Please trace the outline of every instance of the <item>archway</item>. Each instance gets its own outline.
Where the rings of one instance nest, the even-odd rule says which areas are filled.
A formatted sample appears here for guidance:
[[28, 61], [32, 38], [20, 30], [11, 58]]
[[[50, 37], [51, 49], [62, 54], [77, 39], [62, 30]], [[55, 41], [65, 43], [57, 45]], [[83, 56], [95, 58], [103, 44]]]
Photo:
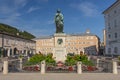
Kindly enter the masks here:
[[15, 46], [14, 51], [14, 55], [18, 54], [17, 53], [17, 48]]

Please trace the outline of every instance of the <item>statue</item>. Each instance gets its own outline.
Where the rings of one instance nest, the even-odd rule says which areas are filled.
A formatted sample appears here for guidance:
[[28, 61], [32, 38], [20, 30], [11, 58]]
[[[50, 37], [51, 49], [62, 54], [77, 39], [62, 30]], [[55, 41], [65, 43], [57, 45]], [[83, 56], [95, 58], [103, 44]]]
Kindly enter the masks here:
[[60, 10], [58, 9], [56, 14], [55, 17], [55, 21], [56, 29], [56, 33], [63, 33], [63, 26], [64, 28], [63, 19], [63, 15], [62, 15]]

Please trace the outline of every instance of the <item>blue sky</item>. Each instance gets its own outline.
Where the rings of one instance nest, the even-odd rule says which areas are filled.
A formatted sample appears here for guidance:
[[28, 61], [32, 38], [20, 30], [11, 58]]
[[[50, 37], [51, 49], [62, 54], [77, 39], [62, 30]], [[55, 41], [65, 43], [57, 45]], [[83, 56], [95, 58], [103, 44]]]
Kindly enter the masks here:
[[37, 37], [49, 35], [53, 35], [55, 32], [55, 30], [54, 17], [57, 9], [60, 8], [62, 13], [64, 16], [64, 32], [68, 34], [75, 33], [73, 34], [80, 33], [84, 33], [88, 28], [91, 32], [92, 33], [98, 35], [102, 40], [103, 33], [102, 35], [102, 31], [104, 28], [104, 16], [102, 13], [103, 11], [116, 1], [117, 0], [0, 0], [0, 23], [4, 23], [15, 27], [21, 30], [25, 30], [31, 33]]

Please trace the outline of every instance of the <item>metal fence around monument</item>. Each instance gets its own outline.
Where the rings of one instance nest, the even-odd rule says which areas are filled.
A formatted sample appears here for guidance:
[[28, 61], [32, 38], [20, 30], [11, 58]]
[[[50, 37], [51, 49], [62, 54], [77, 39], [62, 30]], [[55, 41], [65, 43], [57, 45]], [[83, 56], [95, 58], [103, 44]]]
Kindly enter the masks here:
[[0, 59], [0, 73], [2, 73], [3, 69], [3, 63]]
[[83, 73], [90, 73], [88, 72], [93, 73], [112, 73], [113, 69], [113, 64], [111, 60], [102, 60], [100, 59], [98, 64], [96, 59], [91, 59], [91, 60], [94, 65], [95, 66], [84, 66], [83, 64], [82, 69]]
[[20, 60], [18, 59], [14, 59], [16, 60], [9, 60], [8, 63], [8, 72], [20, 72], [21, 71], [20, 68]]
[[[11, 73], [17, 73], [15, 72], [20, 73], [31, 73], [35, 72], [33, 73], [40, 72], [40, 65], [28, 65], [30, 66], [23, 65], [27, 62], [27, 58], [23, 58], [22, 61], [22, 63], [21, 63], [19, 59], [9, 60], [8, 63], [8, 72]], [[22, 68], [20, 68], [20, 65], [22, 64]]]
[[100, 68], [102, 72], [111, 73], [112, 73], [113, 69], [113, 62], [110, 60], [100, 60], [98, 64], [97, 62], [99, 68]]

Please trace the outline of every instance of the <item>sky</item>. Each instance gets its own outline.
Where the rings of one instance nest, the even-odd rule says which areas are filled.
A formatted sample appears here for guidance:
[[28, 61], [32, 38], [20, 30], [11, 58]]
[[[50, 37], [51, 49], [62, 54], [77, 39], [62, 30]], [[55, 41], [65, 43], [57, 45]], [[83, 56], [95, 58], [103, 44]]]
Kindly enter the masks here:
[[57, 9], [60, 9], [64, 17], [64, 32], [67, 34], [78, 34], [86, 32], [87, 29], [89, 29], [91, 33], [96, 35], [101, 38], [101, 42], [103, 38], [103, 30], [105, 27], [104, 19], [104, 15], [101, 13], [116, 1], [117, 0], [0, 0], [0, 23], [4, 23], [10, 25], [19, 29], [22, 31], [24, 31], [24, 30], [29, 32], [36, 36], [36, 37], [53, 35], [54, 34], [56, 29], [55, 26], [54, 19]]

